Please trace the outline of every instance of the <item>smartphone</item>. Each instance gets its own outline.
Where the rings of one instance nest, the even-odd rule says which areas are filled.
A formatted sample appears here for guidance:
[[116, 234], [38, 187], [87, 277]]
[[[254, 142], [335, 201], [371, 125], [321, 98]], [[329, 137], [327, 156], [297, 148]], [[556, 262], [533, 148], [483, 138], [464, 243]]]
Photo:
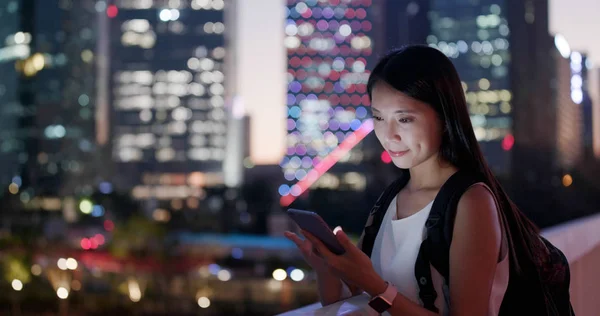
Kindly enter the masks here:
[[346, 253], [344, 247], [339, 243], [330, 227], [328, 225], [317, 213], [309, 211], [294, 209], [288, 209], [287, 213], [296, 223], [300, 228], [310, 233], [323, 242], [332, 253], [339, 255]]

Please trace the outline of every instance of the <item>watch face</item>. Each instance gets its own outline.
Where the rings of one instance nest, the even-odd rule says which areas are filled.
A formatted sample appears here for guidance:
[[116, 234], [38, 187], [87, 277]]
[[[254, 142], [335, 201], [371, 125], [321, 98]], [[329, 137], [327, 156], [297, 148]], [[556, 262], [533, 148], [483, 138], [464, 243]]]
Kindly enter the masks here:
[[380, 297], [375, 297], [369, 302], [369, 306], [379, 313], [383, 313], [385, 311], [390, 308], [391, 305], [382, 298]]

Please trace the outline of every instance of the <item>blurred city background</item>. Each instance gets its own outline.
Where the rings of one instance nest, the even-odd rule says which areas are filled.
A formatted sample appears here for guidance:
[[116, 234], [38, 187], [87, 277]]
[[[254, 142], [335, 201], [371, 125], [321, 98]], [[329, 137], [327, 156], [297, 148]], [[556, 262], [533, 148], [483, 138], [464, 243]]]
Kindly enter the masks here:
[[365, 83], [376, 60], [388, 50], [413, 42], [435, 47], [451, 58], [461, 75], [475, 133], [491, 166], [520, 208], [542, 228], [600, 212], [600, 71], [600, 41], [593, 31], [600, 29], [598, 0], [59, 0], [0, 0], [0, 313], [10, 315], [102, 315], [106, 314], [199, 315], [271, 315], [318, 301], [314, 275], [282, 232], [294, 227], [283, 211], [290, 206], [316, 211], [332, 226], [341, 225], [357, 239], [376, 196], [398, 173], [373, 134]]

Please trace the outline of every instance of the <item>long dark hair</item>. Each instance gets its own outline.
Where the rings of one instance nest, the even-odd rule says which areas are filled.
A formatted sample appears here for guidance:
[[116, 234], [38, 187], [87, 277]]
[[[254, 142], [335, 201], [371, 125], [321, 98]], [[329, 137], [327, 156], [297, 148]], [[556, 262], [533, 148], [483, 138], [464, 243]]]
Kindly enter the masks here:
[[509, 247], [511, 267], [518, 273], [534, 272], [533, 277], [537, 275], [533, 269], [540, 264], [543, 242], [539, 237], [539, 229], [516, 207], [491, 171], [481, 151], [473, 130], [461, 81], [453, 64], [444, 54], [437, 50], [423, 45], [412, 45], [390, 52], [380, 60], [371, 73], [367, 86], [368, 94], [371, 99], [374, 86], [382, 82], [407, 95], [430, 105], [437, 113], [443, 123], [443, 133], [440, 151], [440, 158], [452, 164], [459, 169], [471, 171], [480, 174], [493, 193], [499, 205], [502, 224]]

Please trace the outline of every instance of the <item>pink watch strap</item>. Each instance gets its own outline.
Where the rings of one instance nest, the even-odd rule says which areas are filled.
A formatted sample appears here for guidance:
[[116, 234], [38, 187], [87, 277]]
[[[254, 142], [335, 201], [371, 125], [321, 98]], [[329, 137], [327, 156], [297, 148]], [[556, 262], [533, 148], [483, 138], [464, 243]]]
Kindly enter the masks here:
[[386, 290], [381, 294], [377, 296], [379, 296], [384, 299], [389, 303], [392, 304], [398, 292], [397, 288], [392, 284], [388, 282], [386, 282], [387, 284]]
[[[386, 282], [387, 286], [384, 292], [372, 298], [370, 301], [372, 301], [377, 298], [383, 300], [390, 306], [392, 305], [395, 298], [398, 293], [398, 291], [396, 287], [392, 284], [388, 282]], [[380, 315], [380, 313], [375, 310], [376, 309], [371, 308], [370, 303], [367, 308], [368, 308], [368, 314], [371, 315]]]

